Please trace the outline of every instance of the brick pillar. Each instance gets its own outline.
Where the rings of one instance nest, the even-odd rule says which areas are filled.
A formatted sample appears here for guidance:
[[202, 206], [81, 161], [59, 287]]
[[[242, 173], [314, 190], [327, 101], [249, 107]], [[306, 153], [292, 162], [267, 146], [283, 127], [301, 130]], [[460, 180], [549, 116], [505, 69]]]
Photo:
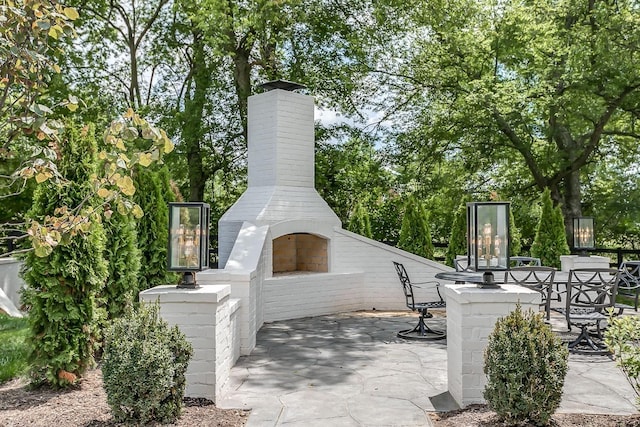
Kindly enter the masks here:
[[537, 310], [542, 296], [536, 291], [515, 285], [504, 285], [496, 289], [482, 289], [473, 284], [446, 285], [445, 290], [447, 305], [447, 354], [448, 388], [450, 394], [461, 408], [476, 403], [485, 403], [483, 393], [486, 382], [486, 377], [483, 371], [484, 363], [484, 352], [489, 334], [493, 331], [496, 321], [505, 316], [515, 309], [517, 303], [520, 302], [523, 312], [529, 309]]
[[186, 373], [185, 397], [203, 397], [215, 401], [221, 398], [232, 367], [238, 355], [239, 344], [233, 326], [237, 304], [230, 299], [230, 285], [211, 285], [193, 289], [178, 289], [174, 286], [160, 286], [140, 292], [140, 302], [160, 304], [160, 316], [170, 325], [177, 325], [193, 347], [193, 354]]

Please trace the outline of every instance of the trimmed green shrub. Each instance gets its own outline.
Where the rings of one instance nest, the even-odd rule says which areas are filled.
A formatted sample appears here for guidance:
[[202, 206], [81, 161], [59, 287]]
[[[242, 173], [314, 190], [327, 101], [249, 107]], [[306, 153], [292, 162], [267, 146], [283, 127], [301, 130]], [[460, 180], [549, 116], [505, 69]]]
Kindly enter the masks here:
[[613, 317], [609, 318], [609, 325], [604, 336], [604, 341], [608, 348], [613, 354], [616, 360], [617, 365], [620, 367], [628, 381], [633, 387], [636, 393], [636, 400], [640, 405], [640, 318], [636, 316], [625, 316]]
[[426, 258], [433, 259], [434, 255], [434, 248], [429, 223], [429, 219], [423, 204], [418, 201], [414, 196], [410, 196], [406, 202], [398, 246], [400, 248], [407, 251]]
[[541, 197], [542, 211], [538, 224], [534, 241], [531, 247], [531, 254], [535, 257], [540, 258], [542, 265], [554, 267], [559, 269], [561, 265], [560, 256], [569, 254], [570, 250], [566, 240], [563, 216], [559, 206], [553, 207], [549, 189], [545, 189]]
[[152, 422], [172, 423], [180, 416], [186, 383], [185, 375], [192, 352], [192, 346], [176, 326], [170, 328], [166, 322], [160, 318], [158, 305], [141, 304], [138, 309], [113, 322], [107, 330], [102, 364], [103, 384], [114, 419], [118, 422], [145, 424]]
[[483, 394], [491, 409], [504, 421], [510, 425], [526, 422], [530, 422], [536, 425], [546, 425], [560, 404], [565, 376], [567, 372], [568, 348], [552, 331], [549, 325], [545, 324], [542, 315], [529, 310], [524, 314], [519, 303], [515, 310], [505, 317], [498, 320], [493, 331], [489, 336], [485, 354], [484, 372], [487, 376], [487, 383]]
[[455, 212], [447, 249], [445, 257], [445, 264], [455, 268], [454, 261], [457, 255], [463, 255], [467, 254], [467, 239], [466, 235], [467, 231], [467, 215], [466, 198], [461, 201], [461, 202], [458, 208]]
[[63, 235], [63, 244], [56, 246], [47, 257], [36, 256], [34, 251], [29, 252], [25, 259], [23, 277], [27, 285], [22, 295], [24, 305], [29, 308], [29, 359], [32, 383], [39, 384], [45, 382], [54, 387], [63, 387], [74, 383], [94, 362], [94, 352], [100, 343], [99, 320], [102, 316], [95, 301], [104, 286], [107, 276], [106, 263], [103, 256], [105, 240], [104, 230], [99, 216], [87, 211], [98, 203], [91, 198], [93, 191], [89, 178], [95, 171], [96, 144], [91, 127], [79, 130], [70, 123], [62, 136], [65, 142], [61, 146], [59, 170], [70, 181], [65, 184], [58, 184], [50, 180], [39, 186], [34, 195], [33, 206], [27, 217], [40, 221], [48, 215], [53, 215], [56, 209], [63, 206], [78, 206], [84, 202], [85, 212], [92, 220], [78, 235]]
[[359, 202], [357, 202], [349, 218], [347, 226], [348, 230], [366, 237], [372, 238], [372, 233], [370, 217], [368, 212], [366, 208]]

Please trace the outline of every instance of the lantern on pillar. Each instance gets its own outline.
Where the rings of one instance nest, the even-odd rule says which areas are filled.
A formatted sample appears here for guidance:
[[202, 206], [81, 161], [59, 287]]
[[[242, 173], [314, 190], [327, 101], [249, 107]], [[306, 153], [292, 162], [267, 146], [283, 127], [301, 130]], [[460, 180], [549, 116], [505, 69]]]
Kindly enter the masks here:
[[196, 288], [195, 273], [209, 267], [209, 234], [210, 208], [208, 204], [200, 202], [186, 202], [182, 203], [169, 203], [169, 235], [168, 258], [168, 270], [184, 273], [177, 288]]
[[476, 271], [484, 271], [505, 270], [509, 269], [509, 243], [510, 237], [509, 216], [510, 202], [469, 202], [467, 208], [468, 266]]
[[573, 219], [573, 245], [575, 250], [580, 251], [580, 255], [587, 256], [587, 249], [595, 249], [594, 226], [594, 221], [593, 217], [577, 217]]

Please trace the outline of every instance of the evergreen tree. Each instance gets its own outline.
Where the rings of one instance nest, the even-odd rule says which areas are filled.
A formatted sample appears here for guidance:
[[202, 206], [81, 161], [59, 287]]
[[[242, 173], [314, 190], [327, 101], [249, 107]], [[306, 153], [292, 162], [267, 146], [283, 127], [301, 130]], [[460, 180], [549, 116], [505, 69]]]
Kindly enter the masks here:
[[367, 209], [363, 206], [361, 202], [357, 202], [349, 218], [347, 226], [348, 230], [366, 237], [372, 238], [372, 231], [370, 217]]
[[137, 300], [138, 283], [140, 266], [140, 251], [137, 245], [137, 234], [135, 229], [136, 223], [131, 214], [123, 214], [115, 211], [104, 223], [106, 232], [106, 240], [105, 257], [108, 263], [108, 279], [103, 294], [108, 319], [113, 319], [121, 317], [129, 311]]
[[455, 267], [454, 261], [457, 255], [462, 255], [467, 254], [468, 245], [467, 236], [467, 215], [466, 198], [463, 198], [458, 208], [455, 213], [452, 226], [447, 249], [445, 256], [445, 263], [451, 267]]
[[141, 208], [144, 213], [143, 217], [139, 219], [137, 224], [138, 242], [141, 259], [141, 266], [138, 278], [138, 291], [142, 291], [156, 286], [169, 284], [177, 282], [177, 276], [167, 271], [168, 220], [168, 202], [174, 199], [166, 192], [170, 192], [170, 186], [167, 173], [138, 166], [135, 171], [134, 182], [136, 189], [133, 199]]
[[90, 178], [95, 172], [96, 145], [92, 127], [86, 127], [80, 130], [69, 123], [62, 137], [59, 170], [69, 181], [62, 184], [49, 180], [38, 187], [34, 195], [33, 205], [27, 217], [42, 222], [62, 206], [81, 206], [91, 221], [82, 226], [79, 232], [61, 235], [63, 244], [55, 246], [49, 256], [37, 256], [35, 249], [26, 255], [23, 277], [27, 285], [23, 294], [23, 301], [29, 309], [30, 345], [29, 362], [31, 366], [31, 378], [33, 383], [45, 382], [52, 386], [61, 387], [73, 384], [94, 362], [93, 355], [99, 340], [98, 321], [100, 317], [96, 300], [103, 288], [107, 277], [106, 263], [103, 256], [105, 239], [103, 226], [97, 214], [91, 213], [92, 205], [97, 205], [91, 195], [93, 191]]
[[410, 196], [405, 205], [405, 210], [403, 218], [398, 247], [407, 251], [426, 258], [433, 259], [434, 251], [427, 212], [422, 204], [414, 196]]
[[515, 256], [519, 255], [522, 249], [521, 234], [520, 229], [516, 226], [515, 219], [513, 212], [513, 204], [509, 210], [510, 232], [510, 256]]
[[542, 265], [560, 268], [560, 256], [569, 254], [570, 250], [566, 240], [563, 216], [559, 206], [553, 207], [549, 189], [545, 189], [541, 197], [542, 210], [531, 251], [532, 256], [540, 258]]

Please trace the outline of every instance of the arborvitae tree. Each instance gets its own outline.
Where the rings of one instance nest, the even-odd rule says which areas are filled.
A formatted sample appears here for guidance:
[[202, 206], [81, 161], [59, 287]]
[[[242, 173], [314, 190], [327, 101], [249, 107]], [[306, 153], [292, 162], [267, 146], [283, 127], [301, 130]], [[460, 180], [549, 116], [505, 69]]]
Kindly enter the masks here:
[[511, 205], [509, 212], [510, 212], [509, 216], [510, 226], [510, 256], [514, 256], [519, 255], [522, 249], [521, 234], [520, 229], [516, 226], [514, 217], [513, 212], [513, 205]]
[[372, 233], [370, 217], [368, 212], [366, 208], [359, 202], [357, 202], [349, 218], [347, 226], [348, 230], [366, 237], [372, 238]]
[[424, 207], [414, 196], [410, 196], [407, 201], [403, 218], [398, 247], [407, 251], [426, 258], [433, 259], [434, 251], [430, 229], [428, 216]]
[[134, 176], [134, 182], [136, 189], [133, 199], [141, 208], [144, 213], [143, 217], [139, 219], [137, 225], [138, 241], [141, 257], [141, 266], [138, 278], [138, 291], [142, 291], [156, 286], [170, 284], [176, 282], [176, 276], [167, 271], [168, 220], [168, 197], [164, 192], [171, 187], [168, 183], [163, 183], [161, 179], [168, 179], [168, 175], [148, 168], [137, 167]]
[[104, 302], [107, 312], [107, 318], [112, 319], [119, 318], [129, 311], [137, 300], [138, 285], [140, 265], [140, 251], [137, 245], [136, 221], [130, 214], [123, 214], [116, 211], [104, 222], [106, 231], [106, 240], [105, 257], [108, 263], [108, 280], [103, 292]]
[[445, 260], [446, 264], [455, 268], [454, 261], [457, 255], [463, 255], [467, 253], [467, 244], [468, 244], [466, 235], [467, 231], [467, 215], [466, 198], [461, 201], [461, 202], [455, 213], [448, 245]]
[[46, 383], [55, 387], [63, 387], [74, 383], [94, 362], [93, 356], [99, 340], [97, 298], [104, 286], [107, 275], [106, 263], [103, 256], [105, 240], [103, 227], [97, 214], [90, 213], [94, 200], [91, 196], [93, 190], [89, 178], [95, 171], [96, 144], [91, 126], [79, 130], [70, 123], [62, 137], [59, 170], [70, 181], [60, 185], [50, 180], [39, 186], [34, 195], [33, 205], [27, 217], [40, 221], [62, 206], [83, 206], [91, 222], [82, 227], [81, 232], [62, 236], [63, 244], [54, 247], [48, 256], [37, 256], [35, 250], [26, 255], [23, 277], [27, 285], [23, 294], [23, 301], [29, 310], [30, 344], [29, 362], [31, 366], [31, 378], [33, 383]]
[[569, 254], [570, 250], [566, 240], [563, 216], [559, 206], [553, 207], [553, 203], [551, 199], [549, 190], [546, 188], [541, 197], [542, 211], [538, 224], [535, 238], [531, 248], [531, 252], [532, 256], [540, 258], [543, 265], [561, 268], [560, 256]]

